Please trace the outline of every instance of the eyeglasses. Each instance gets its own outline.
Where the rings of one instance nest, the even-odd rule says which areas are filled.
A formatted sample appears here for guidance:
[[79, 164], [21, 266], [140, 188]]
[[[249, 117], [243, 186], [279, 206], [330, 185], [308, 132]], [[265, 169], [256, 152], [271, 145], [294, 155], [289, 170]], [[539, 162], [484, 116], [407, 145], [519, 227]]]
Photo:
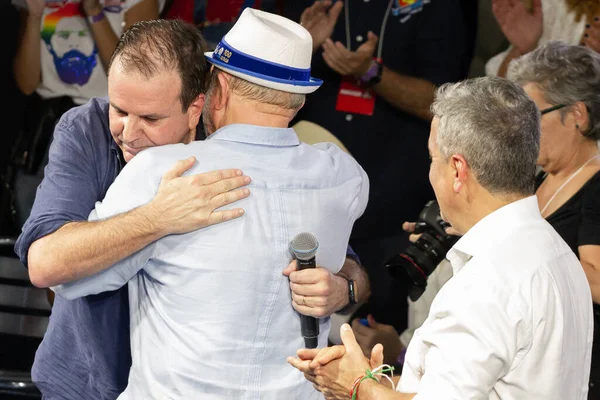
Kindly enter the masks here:
[[561, 109], [567, 106], [566, 104], [560, 104], [558, 105], [557, 105], [540, 110], [541, 115], [543, 115], [556, 110]]

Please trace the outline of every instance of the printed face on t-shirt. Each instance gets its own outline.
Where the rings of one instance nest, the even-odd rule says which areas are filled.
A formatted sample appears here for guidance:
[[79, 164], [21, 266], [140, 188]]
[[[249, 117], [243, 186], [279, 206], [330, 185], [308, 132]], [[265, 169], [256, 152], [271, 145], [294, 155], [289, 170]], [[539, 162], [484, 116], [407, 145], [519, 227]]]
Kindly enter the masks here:
[[86, 84], [93, 70], [97, 63], [95, 47], [92, 41], [89, 40], [89, 33], [85, 27], [82, 18], [68, 17], [60, 20], [57, 25], [55, 31], [50, 40], [51, 47], [50, 47], [56, 69], [59, 76], [63, 82], [71, 84], [75, 83], [81, 85]]

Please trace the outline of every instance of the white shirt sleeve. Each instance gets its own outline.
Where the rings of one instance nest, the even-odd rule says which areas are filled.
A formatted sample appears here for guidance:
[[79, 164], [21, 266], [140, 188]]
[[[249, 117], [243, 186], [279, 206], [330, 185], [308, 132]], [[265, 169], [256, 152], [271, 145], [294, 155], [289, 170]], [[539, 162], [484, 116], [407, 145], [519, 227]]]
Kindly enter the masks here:
[[[107, 191], [106, 195], [102, 202], [97, 202], [95, 208], [90, 214], [88, 221], [102, 220], [131, 210], [147, 203], [155, 196], [161, 178], [153, 179], [148, 171], [152, 171], [153, 159], [149, 151], [142, 151], [132, 161], [127, 164]], [[51, 288], [56, 294], [68, 299], [72, 299], [119, 289], [123, 286], [143, 268], [156, 252], [157, 242], [155, 242], [133, 254], [108, 268], [93, 275], [79, 280], [55, 286]]]
[[523, 312], [518, 305], [518, 297], [495, 290], [487, 293], [482, 289], [470, 286], [449, 289], [455, 283], [451, 279], [435, 298], [430, 315], [423, 327], [416, 331], [407, 351], [405, 363], [397, 390], [404, 393], [418, 393], [414, 400], [463, 399], [487, 400], [497, 381], [509, 371], [517, 354], [528, 345], [529, 327]]

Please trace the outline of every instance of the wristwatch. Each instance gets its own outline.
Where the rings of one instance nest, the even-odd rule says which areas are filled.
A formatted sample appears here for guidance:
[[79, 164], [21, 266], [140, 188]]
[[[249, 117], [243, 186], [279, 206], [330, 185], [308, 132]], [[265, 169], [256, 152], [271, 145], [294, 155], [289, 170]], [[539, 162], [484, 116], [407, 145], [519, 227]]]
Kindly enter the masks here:
[[338, 275], [346, 280], [348, 285], [348, 304], [341, 309], [336, 312], [343, 314], [346, 314], [352, 310], [354, 305], [357, 304], [357, 291], [355, 281], [346, 277], [342, 275]]
[[381, 59], [373, 59], [370, 66], [368, 70], [364, 75], [360, 77], [360, 81], [364, 84], [369, 85], [374, 85], [380, 82], [382, 74], [383, 66]]
[[355, 284], [355, 281], [351, 279], [345, 278], [347, 280], [348, 284], [348, 289], [349, 301], [348, 305], [353, 305], [357, 304], [357, 296]]

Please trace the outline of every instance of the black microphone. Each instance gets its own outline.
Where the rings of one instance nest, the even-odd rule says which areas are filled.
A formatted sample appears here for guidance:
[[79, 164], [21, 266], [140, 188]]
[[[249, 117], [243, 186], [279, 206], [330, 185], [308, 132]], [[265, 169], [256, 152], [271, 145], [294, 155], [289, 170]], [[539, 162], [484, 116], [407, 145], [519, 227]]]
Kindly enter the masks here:
[[[319, 245], [317, 239], [312, 233], [304, 232], [295, 236], [291, 243], [291, 249], [296, 258], [298, 266], [298, 270], [302, 270], [316, 267], [315, 255]], [[314, 317], [307, 316], [300, 314], [301, 324], [301, 333], [305, 341], [305, 347], [310, 349], [318, 347], [319, 325], [318, 320]]]

